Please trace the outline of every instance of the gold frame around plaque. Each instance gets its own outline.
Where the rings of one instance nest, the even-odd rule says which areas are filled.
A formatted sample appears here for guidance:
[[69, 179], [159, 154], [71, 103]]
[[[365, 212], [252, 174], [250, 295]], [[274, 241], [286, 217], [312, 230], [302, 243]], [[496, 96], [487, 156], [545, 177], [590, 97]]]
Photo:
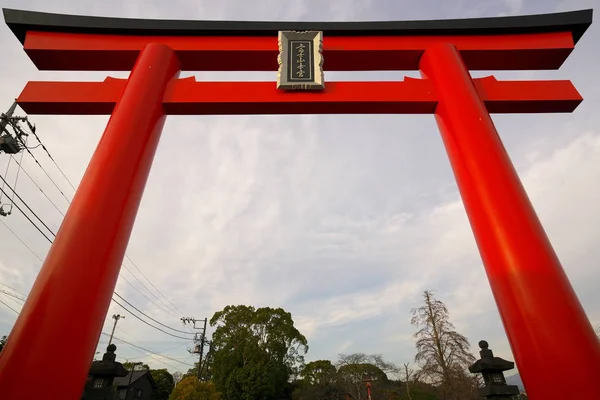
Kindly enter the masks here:
[[[323, 90], [325, 86], [324, 83], [323, 58], [322, 51], [323, 31], [279, 31], [278, 36], [278, 41], [279, 51], [278, 60], [277, 88], [285, 90]], [[290, 52], [292, 51], [290, 43], [294, 41], [309, 41], [312, 43], [310, 65], [310, 75], [313, 79], [302, 81], [291, 78]]]

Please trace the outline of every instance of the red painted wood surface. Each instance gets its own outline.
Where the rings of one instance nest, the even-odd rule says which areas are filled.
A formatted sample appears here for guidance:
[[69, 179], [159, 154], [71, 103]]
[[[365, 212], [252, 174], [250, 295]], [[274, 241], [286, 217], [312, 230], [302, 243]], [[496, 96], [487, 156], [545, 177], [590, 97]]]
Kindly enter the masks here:
[[[550, 243], [521, 183], [474, 83], [460, 57], [458, 50], [451, 44], [438, 44], [427, 50], [421, 62], [421, 71], [436, 87], [439, 102], [436, 112], [436, 118], [479, 249], [493, 293], [521, 375], [529, 397], [533, 399], [558, 399], [556, 382], [569, 382], [568, 397], [574, 399], [600, 399], [600, 343]], [[568, 365], [574, 368], [559, 368]]]
[[[147, 43], [161, 43], [174, 49], [181, 62], [183, 70], [196, 71], [275, 71], [278, 67], [277, 61], [278, 49], [277, 37], [218, 37], [128, 36], [38, 32], [32, 31], [27, 33], [24, 49], [40, 70], [86, 70], [127, 71], [131, 69], [141, 48]], [[323, 41], [324, 67], [327, 71], [418, 70], [419, 60], [426, 48], [436, 43], [448, 42], [455, 43], [469, 70], [521, 70], [558, 69], [573, 50], [574, 44], [571, 32], [535, 34], [474, 36], [412, 36], [354, 37], [325, 37]]]
[[[192, 77], [174, 81], [166, 91], [164, 99], [165, 112], [169, 115], [228, 115], [251, 114], [430, 114], [434, 112], [438, 99], [434, 85], [428, 80], [406, 78], [405, 81], [389, 82], [327, 82], [324, 93], [296, 92], [285, 92], [277, 90], [274, 82], [198, 82]], [[109, 78], [103, 82], [29, 82], [17, 100], [19, 104], [28, 114], [96, 114], [107, 115], [111, 113], [126, 83], [124, 79]], [[491, 113], [521, 113], [572, 112], [583, 99], [570, 81], [498, 81], [492, 77], [475, 79], [476, 91]]]
[[[0, 355], [0, 399], [80, 399], [105, 318], [165, 119], [162, 102], [167, 83], [178, 73], [179, 63], [173, 51], [163, 45], [151, 44], [142, 51], [93, 156], [32, 289]], [[40, 371], [32, 382], [24, 381], [24, 371]]]

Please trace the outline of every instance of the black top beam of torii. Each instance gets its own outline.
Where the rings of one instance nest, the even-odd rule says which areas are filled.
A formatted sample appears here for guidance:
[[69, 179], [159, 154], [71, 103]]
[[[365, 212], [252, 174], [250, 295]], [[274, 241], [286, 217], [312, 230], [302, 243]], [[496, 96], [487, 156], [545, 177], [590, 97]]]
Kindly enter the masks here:
[[26, 32], [31, 31], [91, 34], [102, 34], [148, 36], [272, 36], [283, 30], [309, 31], [310, 30], [323, 31], [325, 36], [436, 36], [459, 35], [464, 36], [485, 35], [528, 34], [562, 32], [571, 32], [575, 43], [579, 40], [591, 24], [593, 9], [548, 14], [460, 19], [408, 21], [336, 22], [292, 22], [236, 21], [168, 20], [138, 19], [86, 16], [56, 14], [4, 8], [3, 12], [6, 23], [22, 44], [25, 42]]

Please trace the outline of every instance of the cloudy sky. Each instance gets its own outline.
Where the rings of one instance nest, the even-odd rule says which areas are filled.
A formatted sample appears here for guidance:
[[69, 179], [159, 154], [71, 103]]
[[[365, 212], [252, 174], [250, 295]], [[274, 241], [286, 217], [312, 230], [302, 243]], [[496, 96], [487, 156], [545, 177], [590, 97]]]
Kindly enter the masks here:
[[[396, 363], [412, 361], [415, 352], [409, 311], [420, 303], [423, 290], [432, 288], [448, 306], [455, 326], [475, 344], [482, 339], [487, 339], [499, 357], [512, 357], [433, 116], [304, 116], [174, 117], [168, 119], [133, 232], [117, 292], [142, 311], [165, 324], [185, 331], [178, 318], [184, 315], [203, 319], [229, 304], [282, 307], [290, 312], [311, 346], [307, 359], [335, 358], [339, 352], [381, 353]], [[497, 73], [498, 79], [571, 79], [586, 100], [572, 115], [494, 115], [498, 130], [593, 325], [600, 325], [600, 295], [597, 291], [600, 223], [600, 142], [600, 81], [594, 72], [600, 57], [595, 44], [600, 40], [600, 24], [589, 29], [561, 71]], [[457, 18], [542, 13], [598, 7], [600, 0], [421, 0], [293, 0], [220, 0], [151, 0], [1, 0], [2, 7], [64, 13], [146, 18], [269, 20], [389, 20]], [[102, 132], [108, 117], [32, 116], [40, 137], [70, 181], [77, 186]], [[0, 290], [27, 295], [50, 245], [17, 211], [0, 224]], [[192, 342], [168, 336], [141, 323], [118, 306], [112, 304], [103, 332], [110, 332], [112, 313], [125, 314], [114, 335], [169, 359], [117, 342], [121, 359], [144, 361], [155, 367], [186, 371], [193, 360], [186, 350]], [[105, 73], [38, 72], [8, 28], [1, 24], [0, 109], [7, 109], [28, 80], [103, 80]], [[44, 194], [64, 213], [69, 203], [28, 154], [22, 164], [35, 183], [21, 172], [16, 190], [53, 230], [59, 228], [62, 216]], [[275, 73], [197, 73], [198, 80], [275, 80]], [[69, 200], [74, 190], [40, 148], [33, 152]], [[326, 73], [328, 80], [402, 79], [404, 73]], [[9, 332], [17, 314], [0, 303], [0, 336]], [[21, 304], [0, 292], [0, 299], [19, 312]], [[4, 174], [8, 157], [0, 154], [0, 171]], [[10, 227], [33, 251], [24, 246], [6, 227]], [[7, 176], [14, 180], [14, 163]], [[108, 343], [103, 336], [98, 351]]]

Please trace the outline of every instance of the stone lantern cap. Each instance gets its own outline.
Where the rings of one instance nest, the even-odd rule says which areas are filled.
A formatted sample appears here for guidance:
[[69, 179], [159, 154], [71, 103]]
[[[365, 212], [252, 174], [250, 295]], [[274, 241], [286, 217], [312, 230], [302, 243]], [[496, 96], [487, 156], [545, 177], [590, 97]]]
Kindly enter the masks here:
[[90, 369], [90, 375], [100, 377], [120, 377], [125, 376], [129, 373], [122, 365], [121, 363], [115, 361], [116, 359], [115, 350], [116, 352], [116, 347], [114, 344], [110, 344], [107, 348], [107, 350], [103, 357], [102, 361], [94, 361]]
[[480, 355], [481, 359], [477, 360], [474, 364], [469, 367], [469, 371], [472, 373], [478, 373], [501, 372], [513, 369], [514, 367], [514, 362], [511, 362], [498, 357], [494, 357], [492, 350], [489, 349], [489, 344], [483, 340], [479, 342], [479, 347], [481, 348]]

